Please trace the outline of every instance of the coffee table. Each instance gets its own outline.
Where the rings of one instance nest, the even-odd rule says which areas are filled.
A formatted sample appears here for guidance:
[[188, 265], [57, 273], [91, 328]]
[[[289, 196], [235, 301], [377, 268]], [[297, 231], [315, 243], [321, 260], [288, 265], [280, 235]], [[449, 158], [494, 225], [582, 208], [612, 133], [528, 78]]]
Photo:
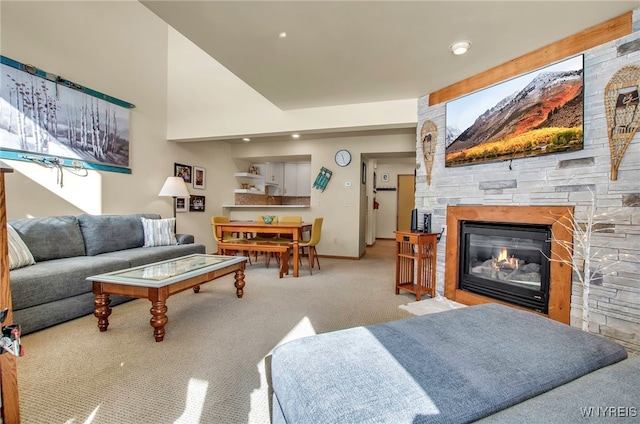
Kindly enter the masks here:
[[152, 305], [150, 311], [152, 315], [150, 322], [154, 330], [154, 335], [156, 342], [161, 342], [165, 334], [164, 327], [168, 321], [166, 301], [169, 296], [191, 288], [195, 293], [199, 292], [201, 284], [235, 272], [235, 284], [237, 297], [242, 298], [245, 284], [244, 274], [247, 258], [243, 257], [199, 254], [193, 254], [187, 256], [89, 277], [86, 279], [93, 282], [93, 292], [95, 296], [95, 306], [94, 315], [98, 320], [98, 327], [101, 332], [107, 331], [109, 323], [108, 318], [112, 311], [110, 307], [110, 295], [117, 295], [149, 299]]

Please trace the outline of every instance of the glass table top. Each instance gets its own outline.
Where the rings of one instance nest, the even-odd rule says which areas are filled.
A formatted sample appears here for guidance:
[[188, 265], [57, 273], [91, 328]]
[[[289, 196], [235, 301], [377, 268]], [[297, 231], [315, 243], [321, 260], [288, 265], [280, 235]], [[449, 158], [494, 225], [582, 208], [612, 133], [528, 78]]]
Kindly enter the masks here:
[[86, 278], [91, 281], [112, 282], [136, 285], [140, 285], [161, 286], [189, 278], [193, 276], [220, 269], [233, 264], [246, 261], [247, 257], [235, 256], [225, 256], [215, 255], [196, 254], [188, 256], [112, 272]]

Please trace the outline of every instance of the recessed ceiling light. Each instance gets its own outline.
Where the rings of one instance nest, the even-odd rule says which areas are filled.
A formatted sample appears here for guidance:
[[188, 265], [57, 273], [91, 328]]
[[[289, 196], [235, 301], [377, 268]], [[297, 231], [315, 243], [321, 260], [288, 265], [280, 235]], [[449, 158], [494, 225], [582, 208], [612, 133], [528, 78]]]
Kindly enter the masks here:
[[299, 139], [300, 135], [296, 133], [291, 135], [293, 136], [292, 137], [297, 139], [298, 137]]
[[287, 33], [286, 32], [282, 32], [278, 34], [279, 38], [285, 38], [287, 37]]
[[244, 142], [247, 142], [251, 140], [251, 139], [246, 137], [242, 139]]
[[451, 52], [455, 55], [460, 55], [464, 54], [468, 51], [471, 46], [471, 42], [470, 41], [462, 40], [464, 41], [459, 41], [452, 44], [450, 47]]

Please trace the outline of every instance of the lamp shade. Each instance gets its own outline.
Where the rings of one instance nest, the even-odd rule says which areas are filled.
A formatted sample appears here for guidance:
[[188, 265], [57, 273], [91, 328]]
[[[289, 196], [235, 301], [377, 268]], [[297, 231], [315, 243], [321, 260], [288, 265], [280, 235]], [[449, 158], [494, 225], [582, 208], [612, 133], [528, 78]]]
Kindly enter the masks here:
[[165, 182], [158, 195], [160, 196], [179, 197], [191, 197], [189, 192], [186, 184], [182, 177], [168, 177]]

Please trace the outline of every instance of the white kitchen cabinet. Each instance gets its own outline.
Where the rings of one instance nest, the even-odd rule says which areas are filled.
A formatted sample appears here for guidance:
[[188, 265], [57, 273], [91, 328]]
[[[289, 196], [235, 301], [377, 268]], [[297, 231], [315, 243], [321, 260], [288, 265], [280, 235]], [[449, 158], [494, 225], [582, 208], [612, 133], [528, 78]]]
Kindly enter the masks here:
[[311, 163], [284, 162], [284, 191], [283, 196], [294, 197], [303, 197], [310, 196], [310, 190], [311, 184], [310, 179]]
[[287, 197], [297, 196], [297, 174], [298, 164], [293, 162], [284, 162], [284, 185], [283, 196], [289, 196]]
[[282, 195], [284, 180], [283, 182], [284, 170], [284, 162], [269, 162], [264, 164], [258, 164], [257, 166], [261, 173], [264, 177], [265, 191], [268, 195]]
[[307, 197], [311, 195], [311, 163], [297, 163], [297, 175], [296, 182], [297, 184], [296, 189], [298, 197]]

